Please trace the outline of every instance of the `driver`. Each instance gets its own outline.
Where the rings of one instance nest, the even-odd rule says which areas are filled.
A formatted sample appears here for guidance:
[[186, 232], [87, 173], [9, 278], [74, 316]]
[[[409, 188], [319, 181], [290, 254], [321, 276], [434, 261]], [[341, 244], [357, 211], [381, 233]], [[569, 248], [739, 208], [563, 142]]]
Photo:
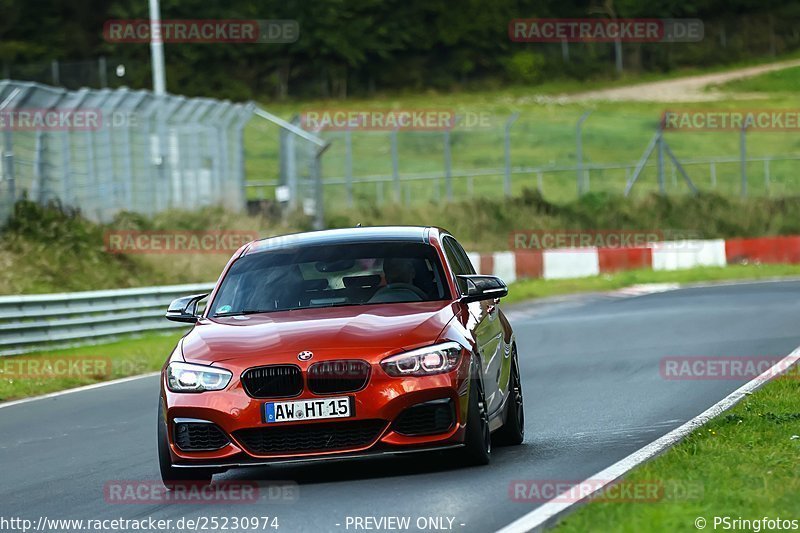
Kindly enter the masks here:
[[370, 300], [371, 303], [384, 302], [404, 302], [423, 301], [427, 299], [426, 293], [414, 284], [414, 279], [416, 275], [416, 271], [413, 260], [408, 258], [385, 258], [383, 262], [383, 269], [386, 285], [380, 288], [373, 296]]
[[388, 258], [384, 260], [383, 269], [387, 285], [400, 283], [413, 285], [413, 281], [415, 276], [415, 270], [411, 260], [404, 258]]

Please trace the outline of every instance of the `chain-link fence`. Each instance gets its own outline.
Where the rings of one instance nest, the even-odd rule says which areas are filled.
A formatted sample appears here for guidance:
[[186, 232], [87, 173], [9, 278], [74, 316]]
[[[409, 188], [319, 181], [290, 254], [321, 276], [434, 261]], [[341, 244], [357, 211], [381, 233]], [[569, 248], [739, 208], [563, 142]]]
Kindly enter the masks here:
[[[776, 196], [800, 194], [800, 159], [796, 131], [755, 127], [751, 129], [663, 128], [664, 111], [640, 106], [627, 112], [599, 109], [588, 112], [576, 106], [544, 106], [523, 113], [487, 114], [479, 111], [455, 112], [457, 120], [453, 128], [424, 130], [371, 130], [364, 128], [319, 130], [318, 134], [332, 144], [325, 157], [323, 188], [327, 208], [345, 208], [356, 205], [405, 204], [467, 198], [517, 196], [525, 189], [538, 189], [549, 200], [563, 202], [589, 192], [638, 195], [650, 193], [675, 194], [709, 191], [725, 195]], [[269, 198], [279, 193], [278, 181], [248, 181], [250, 198]], [[693, 113], [714, 114], [719, 108], [702, 109], [695, 106]], [[388, 111], [367, 110], [372, 115], [384, 116]]]
[[[452, 111], [454, 125], [426, 130], [348, 129], [307, 131], [302, 120], [285, 121], [251, 104], [241, 104], [120, 89], [70, 91], [31, 83], [1, 81], [0, 90], [0, 221], [4, 220], [15, 200], [26, 196], [41, 203], [53, 200], [78, 208], [95, 220], [108, 220], [121, 209], [149, 214], [166, 209], [218, 204], [240, 211], [248, 202], [266, 201], [313, 216], [316, 228], [324, 227], [324, 209], [387, 203], [407, 204], [464, 198], [517, 196], [526, 188], [539, 190], [551, 201], [567, 201], [590, 191], [615, 194], [686, 193], [704, 190], [733, 195], [800, 195], [800, 160], [795, 131], [778, 128], [720, 129], [664, 128], [663, 113], [646, 108], [623, 111], [596, 109], [590, 113], [577, 107], [544, 106], [523, 113], [497, 114]], [[371, 110], [372, 114], [386, 119], [386, 112]], [[691, 112], [716, 114], [716, 108]]]
[[126, 210], [149, 214], [172, 207], [191, 208], [202, 205], [219, 204], [235, 209], [244, 209], [244, 169], [242, 132], [254, 109], [253, 104], [236, 104], [210, 99], [167, 95], [158, 97], [149, 92], [117, 89], [71, 91], [32, 83], [0, 81], [0, 108], [2, 163], [0, 174], [0, 220], [4, 220], [14, 202], [24, 195], [38, 202], [58, 201], [64, 205], [80, 208], [85, 215], [96, 220], [109, 220], [117, 211]]

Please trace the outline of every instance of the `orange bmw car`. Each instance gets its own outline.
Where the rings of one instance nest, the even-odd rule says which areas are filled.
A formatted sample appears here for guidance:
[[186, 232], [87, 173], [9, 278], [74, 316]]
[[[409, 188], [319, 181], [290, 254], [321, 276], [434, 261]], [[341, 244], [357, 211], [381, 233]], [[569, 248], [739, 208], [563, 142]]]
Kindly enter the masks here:
[[[163, 480], [210, 482], [213, 474], [234, 468], [283, 462], [351, 458], [446, 449], [465, 464], [487, 464], [493, 443], [520, 444], [524, 435], [523, 397], [514, 334], [498, 303], [509, 290], [499, 277], [477, 275], [461, 245], [445, 230], [432, 227], [361, 227], [298, 234], [255, 241], [244, 246], [230, 259], [212, 293], [176, 299], [167, 310], [167, 319], [194, 324], [180, 341], [163, 367], [158, 418], [158, 458]], [[208, 302], [199, 312], [201, 300]]]

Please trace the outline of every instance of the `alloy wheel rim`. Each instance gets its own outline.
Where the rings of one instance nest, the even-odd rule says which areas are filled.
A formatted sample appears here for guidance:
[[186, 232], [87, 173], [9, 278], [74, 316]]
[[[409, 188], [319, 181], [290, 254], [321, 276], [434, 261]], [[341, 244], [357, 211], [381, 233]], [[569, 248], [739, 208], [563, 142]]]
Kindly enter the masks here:
[[478, 405], [484, 441], [484, 447], [487, 453], [491, 453], [491, 436], [489, 426], [488, 412], [487, 412], [484, 395], [482, 389], [480, 391], [480, 397]]
[[514, 391], [516, 407], [516, 414], [521, 434], [524, 433], [524, 409], [523, 394], [521, 385], [521, 381], [518, 369], [515, 364], [514, 369]]

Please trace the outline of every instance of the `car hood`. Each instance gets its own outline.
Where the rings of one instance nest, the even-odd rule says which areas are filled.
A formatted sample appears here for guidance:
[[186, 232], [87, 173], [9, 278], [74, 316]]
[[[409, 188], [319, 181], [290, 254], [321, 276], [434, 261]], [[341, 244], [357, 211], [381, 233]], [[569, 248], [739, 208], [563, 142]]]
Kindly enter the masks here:
[[457, 306], [449, 301], [400, 303], [305, 309], [235, 317], [203, 319], [183, 338], [182, 350], [185, 361], [207, 364], [235, 359], [255, 358], [264, 362], [296, 362], [298, 353], [307, 350], [313, 352], [315, 361], [331, 358], [363, 358], [374, 362], [388, 353], [422, 346], [435, 342], [444, 328], [457, 312]]

